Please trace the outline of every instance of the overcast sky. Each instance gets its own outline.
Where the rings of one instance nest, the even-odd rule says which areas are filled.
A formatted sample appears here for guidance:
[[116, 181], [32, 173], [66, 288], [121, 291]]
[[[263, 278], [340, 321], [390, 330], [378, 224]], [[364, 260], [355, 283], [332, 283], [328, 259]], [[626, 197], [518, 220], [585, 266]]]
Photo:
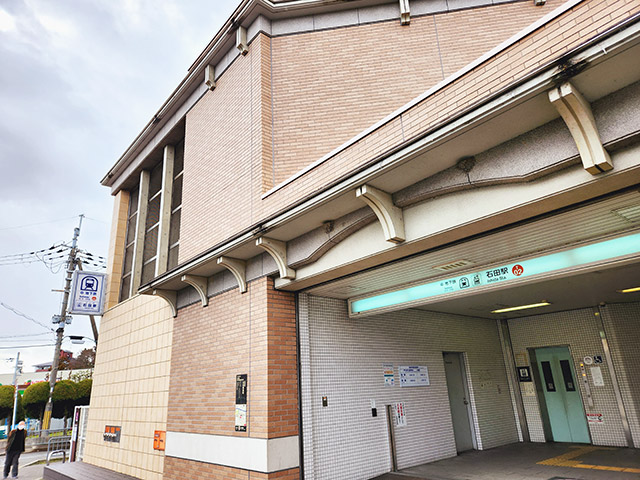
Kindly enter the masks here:
[[[187, 69], [233, 11], [240, 0], [0, 0], [0, 223], [0, 302], [36, 320], [25, 319], [0, 304], [0, 374], [13, 371], [12, 359], [19, 350], [25, 371], [33, 371], [33, 365], [53, 360], [53, 347], [23, 347], [27, 345], [53, 344], [55, 338], [51, 316], [59, 312], [61, 295], [51, 290], [62, 288], [64, 277], [62, 268], [49, 269], [44, 263], [16, 263], [5, 256], [41, 250], [62, 242], [70, 243], [79, 214], [86, 214], [79, 240], [79, 248], [97, 255], [107, 256], [112, 204], [110, 193], [99, 182], [186, 74]], [[64, 334], [92, 336], [88, 317], [76, 315]], [[77, 352], [93, 343], [82, 346], [72, 345], [66, 339], [62, 347]]]

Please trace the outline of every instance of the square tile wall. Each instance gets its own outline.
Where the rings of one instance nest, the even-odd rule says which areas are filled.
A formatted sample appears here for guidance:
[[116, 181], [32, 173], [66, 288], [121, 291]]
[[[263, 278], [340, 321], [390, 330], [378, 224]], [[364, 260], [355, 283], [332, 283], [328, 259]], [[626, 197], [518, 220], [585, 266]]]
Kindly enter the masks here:
[[[508, 320], [514, 355], [525, 356], [532, 369], [534, 368], [529, 359], [527, 349], [554, 346], [568, 346], [573, 362], [576, 377], [580, 379], [580, 363], [585, 356], [604, 355], [603, 347], [599, 335], [599, 322], [596, 317], [597, 309], [582, 309], [578, 310], [539, 315]], [[577, 381], [586, 413], [602, 413], [604, 417], [604, 424], [590, 423], [588, 425], [593, 445], [626, 446], [622, 423], [607, 365], [603, 363], [601, 370], [605, 385], [600, 387], [594, 385], [591, 375], [587, 375], [594, 403], [594, 407], [589, 407], [586, 398], [586, 392], [582, 381]], [[521, 387], [526, 417], [532, 442], [545, 442], [542, 419], [537, 394], [528, 397]]]
[[640, 303], [609, 304], [600, 308], [601, 313], [619, 383], [622, 396], [635, 448], [640, 448], [640, 372], [637, 367], [640, 363]]
[[[162, 480], [164, 460], [164, 453], [153, 449], [154, 430], [166, 430], [173, 320], [170, 308], [162, 299], [142, 295], [133, 297], [110, 310], [103, 316], [97, 353], [93, 387], [90, 405], [86, 447], [83, 461], [105, 468], [146, 480]], [[121, 443], [104, 442], [103, 436], [105, 425], [122, 426]]]
[[[408, 310], [358, 319], [347, 318], [347, 302], [301, 294], [299, 298], [299, 316], [303, 410], [304, 474], [306, 480], [354, 480], [371, 478], [391, 470], [385, 405], [404, 401], [407, 421], [406, 427], [395, 427], [398, 467], [402, 468], [455, 456], [456, 451], [442, 355], [442, 351], [465, 352], [478, 448], [484, 449], [518, 441], [518, 437], [498, 331], [495, 321], [415, 310]], [[399, 386], [398, 365], [423, 365], [428, 367], [430, 386], [403, 388]], [[384, 385], [383, 364], [394, 364], [395, 384], [392, 388]], [[379, 416], [372, 417], [370, 400], [375, 400]], [[328, 406], [322, 407], [322, 396], [327, 396]]]

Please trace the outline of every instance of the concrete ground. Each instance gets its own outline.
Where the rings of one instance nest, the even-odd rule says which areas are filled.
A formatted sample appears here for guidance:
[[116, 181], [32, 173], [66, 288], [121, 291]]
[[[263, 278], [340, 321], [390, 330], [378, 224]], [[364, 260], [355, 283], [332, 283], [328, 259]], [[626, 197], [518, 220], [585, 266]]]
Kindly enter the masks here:
[[432, 463], [404, 469], [399, 472], [382, 475], [373, 480], [554, 480], [640, 480], [640, 449], [600, 447], [580, 444], [550, 443], [518, 443], [483, 451], [469, 451], [452, 458]]
[[[21, 454], [19, 464], [18, 478], [21, 480], [41, 480], [43, 477], [44, 463], [40, 464], [37, 463], [46, 459], [47, 451], [41, 452], [33, 452]], [[0, 466], [4, 468], [5, 455], [0, 456]]]

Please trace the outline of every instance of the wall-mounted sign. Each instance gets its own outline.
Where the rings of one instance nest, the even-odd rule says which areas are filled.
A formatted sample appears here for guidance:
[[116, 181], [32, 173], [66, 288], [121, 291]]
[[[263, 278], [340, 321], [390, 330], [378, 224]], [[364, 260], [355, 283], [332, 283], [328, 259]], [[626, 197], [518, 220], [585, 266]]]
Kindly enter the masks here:
[[157, 430], [155, 431], [154, 432], [154, 437], [153, 446], [154, 450], [158, 450], [163, 451], [165, 450], [166, 438], [166, 431], [161, 431]]
[[383, 373], [384, 385], [392, 387], [395, 383], [394, 367], [393, 364], [383, 364]]
[[121, 431], [121, 426], [105, 426], [105, 430], [103, 436], [104, 441], [116, 443], [120, 443]]
[[247, 432], [247, 390], [248, 374], [236, 375], [236, 394], [235, 417], [235, 431], [243, 432]]
[[396, 422], [395, 425], [398, 427], [402, 427], [407, 425], [405, 410], [404, 403], [400, 402], [394, 404], [394, 414]]
[[604, 423], [602, 413], [588, 413], [586, 414], [588, 423], [600, 423], [600, 424]]
[[531, 382], [525, 382], [521, 383], [522, 391], [523, 396], [530, 397], [534, 397], [536, 396], [535, 387], [533, 383]]
[[427, 283], [412, 286], [363, 298], [349, 299], [349, 311], [351, 315], [367, 312], [378, 309], [392, 307], [398, 305], [405, 305], [425, 299], [458, 292], [463, 292], [470, 289], [506, 282], [511, 282], [517, 279], [563, 270], [570, 270], [580, 266], [633, 254], [640, 253], [640, 232], [625, 236], [524, 260], [514, 263], [499, 266], [489, 269]]
[[411, 387], [426, 386], [430, 385], [428, 370], [426, 366], [399, 366], [398, 368], [401, 387]]
[[519, 366], [518, 368], [517, 366], [518, 377], [520, 382], [532, 382], [531, 372], [529, 366]]
[[90, 315], [103, 315], [104, 294], [106, 279], [106, 273], [101, 273], [89, 272], [76, 270], [74, 273], [69, 312], [73, 314]]
[[590, 371], [592, 379], [594, 386], [603, 386], [605, 385], [601, 369], [598, 365], [594, 367], [590, 367]]

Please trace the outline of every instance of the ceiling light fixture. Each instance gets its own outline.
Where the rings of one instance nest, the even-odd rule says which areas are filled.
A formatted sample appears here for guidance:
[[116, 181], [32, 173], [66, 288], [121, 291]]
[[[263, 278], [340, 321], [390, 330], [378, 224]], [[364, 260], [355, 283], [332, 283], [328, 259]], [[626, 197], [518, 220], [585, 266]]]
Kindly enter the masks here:
[[617, 291], [620, 293], [629, 293], [640, 292], [640, 286], [636, 287], [634, 287], [621, 290]]
[[541, 307], [551, 305], [551, 303], [544, 301], [538, 303], [511, 307], [504, 308], [491, 311], [491, 313], [497, 314], [510, 312], [528, 309]]

